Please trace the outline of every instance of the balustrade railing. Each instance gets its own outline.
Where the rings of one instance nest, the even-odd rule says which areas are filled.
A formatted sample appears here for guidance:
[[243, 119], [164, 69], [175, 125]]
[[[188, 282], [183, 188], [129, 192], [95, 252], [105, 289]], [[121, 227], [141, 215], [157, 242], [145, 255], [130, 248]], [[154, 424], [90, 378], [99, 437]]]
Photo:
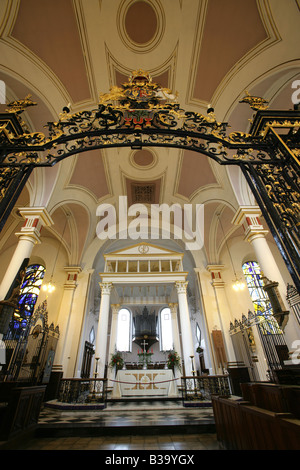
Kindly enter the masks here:
[[[107, 397], [107, 379], [101, 378], [91, 378], [87, 379], [81, 378], [65, 378], [61, 380], [58, 398], [59, 402], [72, 404], [101, 403], [106, 407]], [[185, 401], [200, 400], [211, 400], [211, 395], [227, 396], [231, 394], [229, 375], [214, 375], [212, 376], [185, 376], [181, 378], [181, 386], [182, 398]]]
[[58, 396], [58, 402], [69, 403], [83, 404], [86, 403], [102, 403], [106, 406], [107, 394], [107, 379], [101, 378], [69, 378], [65, 378], [61, 380], [59, 393]]
[[184, 401], [201, 400], [211, 400], [211, 396], [216, 394], [223, 396], [227, 396], [231, 394], [230, 383], [228, 375], [213, 375], [211, 376], [185, 376], [181, 378], [181, 385], [182, 397]]

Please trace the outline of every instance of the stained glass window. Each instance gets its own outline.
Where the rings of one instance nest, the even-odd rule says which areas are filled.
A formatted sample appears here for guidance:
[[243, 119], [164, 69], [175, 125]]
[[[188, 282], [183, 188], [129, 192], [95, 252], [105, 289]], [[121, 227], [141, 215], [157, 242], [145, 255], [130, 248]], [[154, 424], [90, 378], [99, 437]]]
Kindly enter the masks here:
[[40, 289], [45, 273], [45, 267], [41, 265], [34, 264], [27, 267], [23, 282], [21, 286], [18, 307], [14, 314], [14, 328], [22, 328], [26, 327], [27, 323], [33, 312], [39, 293]]
[[260, 267], [258, 263], [254, 261], [250, 261], [243, 264], [242, 268], [245, 276], [246, 281], [250, 294], [254, 307], [254, 311], [256, 315], [260, 314], [267, 315], [272, 314], [272, 309], [271, 304], [267, 295], [263, 288], [263, 281]]

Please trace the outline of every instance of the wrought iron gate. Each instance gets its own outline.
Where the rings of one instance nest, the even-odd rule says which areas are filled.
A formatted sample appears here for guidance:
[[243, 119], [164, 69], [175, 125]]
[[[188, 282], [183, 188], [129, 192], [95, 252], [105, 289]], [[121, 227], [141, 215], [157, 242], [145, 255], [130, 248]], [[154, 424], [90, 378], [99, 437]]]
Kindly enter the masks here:
[[24, 329], [16, 330], [11, 327], [3, 338], [6, 349], [6, 365], [2, 371], [2, 380], [7, 381], [7, 380], [14, 381], [23, 382], [30, 385], [47, 383], [49, 379], [59, 334], [58, 326], [55, 329], [53, 324], [48, 326], [47, 302], [45, 300], [36, 310]]
[[242, 360], [249, 369], [253, 380], [258, 380], [259, 378], [255, 365], [257, 358], [255, 351], [255, 342], [252, 329], [256, 328], [263, 350], [267, 365], [268, 377], [271, 381], [276, 381], [275, 371], [282, 369], [285, 360], [289, 359], [288, 350], [284, 335], [273, 315], [267, 314], [266, 315], [259, 313], [255, 314], [249, 311], [248, 318], [243, 314], [241, 322], [237, 320], [230, 325], [230, 331], [237, 359]]
[[259, 375], [257, 369], [256, 362], [256, 358], [253, 337], [252, 326], [247, 320], [243, 314], [242, 321], [235, 321], [234, 326], [231, 322], [230, 330], [231, 338], [237, 362], [240, 366], [244, 365], [248, 370], [250, 380], [253, 381], [259, 380]]
[[292, 309], [296, 319], [300, 326], [300, 293], [298, 293], [294, 286], [290, 285], [288, 285], [287, 290], [287, 300], [289, 304]]
[[0, 166], [2, 173], [0, 180], [0, 229], [2, 228], [32, 170], [37, 167], [52, 166], [63, 159], [93, 149], [120, 147], [130, 147], [136, 149], [144, 147], [170, 147], [189, 150], [208, 156], [222, 165], [238, 165], [247, 180], [284, 260], [298, 292], [300, 293], [300, 259], [299, 255], [300, 195], [299, 155], [300, 151], [300, 112], [297, 108], [292, 111], [269, 111], [264, 100], [258, 97], [246, 97], [241, 102], [247, 102], [255, 112], [249, 133], [237, 132], [228, 133], [227, 123], [217, 121], [212, 108], [207, 116], [194, 112], [183, 110], [170, 90], [165, 90], [153, 82], [149, 74], [141, 70], [134, 71], [128, 82], [106, 94], [101, 94], [98, 107], [93, 110], [71, 114], [69, 109], [65, 107], [58, 122], [47, 122], [48, 135], [37, 132], [31, 133], [23, 128], [20, 115], [26, 107], [35, 104], [29, 98], [8, 105], [7, 113], [0, 115]]

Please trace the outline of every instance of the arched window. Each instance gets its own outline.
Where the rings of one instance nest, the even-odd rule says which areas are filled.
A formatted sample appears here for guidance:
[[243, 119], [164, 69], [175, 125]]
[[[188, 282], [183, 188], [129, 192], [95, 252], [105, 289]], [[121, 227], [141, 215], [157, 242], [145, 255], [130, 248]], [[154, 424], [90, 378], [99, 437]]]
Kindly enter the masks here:
[[267, 294], [263, 288], [263, 281], [260, 267], [258, 263], [254, 261], [250, 261], [245, 263], [244, 263], [242, 267], [251, 298], [254, 306], [254, 310], [255, 314], [263, 314], [265, 315], [272, 314], [272, 308]]
[[160, 315], [160, 344], [161, 350], [166, 351], [172, 350], [173, 348], [173, 342], [172, 325], [172, 321], [170, 308], [166, 307], [161, 310]]
[[15, 329], [24, 328], [27, 326], [28, 321], [32, 314], [39, 294], [41, 285], [45, 274], [45, 267], [41, 265], [34, 264], [27, 267], [23, 282], [20, 289], [20, 295], [18, 303], [18, 309], [14, 313], [14, 324], [13, 326]]
[[131, 344], [132, 340], [131, 336], [132, 325], [131, 312], [126, 308], [121, 308], [118, 314], [117, 336], [116, 347], [117, 351], [121, 351], [126, 352], [131, 351]]

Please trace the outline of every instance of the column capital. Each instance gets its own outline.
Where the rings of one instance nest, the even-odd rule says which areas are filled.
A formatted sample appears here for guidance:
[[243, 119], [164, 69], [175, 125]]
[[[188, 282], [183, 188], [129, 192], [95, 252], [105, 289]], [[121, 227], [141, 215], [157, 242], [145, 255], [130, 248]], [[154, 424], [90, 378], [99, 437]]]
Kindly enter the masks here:
[[77, 279], [78, 275], [82, 270], [83, 269], [79, 266], [65, 266], [64, 269], [67, 275], [67, 278], [65, 283], [64, 286], [65, 289], [75, 289], [77, 286]]
[[54, 223], [48, 211], [45, 207], [23, 207], [18, 209], [18, 211], [22, 216], [24, 219], [29, 218], [38, 218], [42, 225], [46, 226], [50, 226], [54, 224]]
[[24, 235], [30, 236], [30, 240], [34, 243], [40, 243], [40, 236], [41, 230], [43, 226], [49, 226], [53, 225], [53, 221], [50, 215], [45, 207], [24, 207], [17, 210], [25, 220], [20, 232], [17, 232], [16, 235], [20, 239], [24, 239]]
[[113, 283], [109, 282], [105, 282], [103, 283], [99, 283], [100, 288], [101, 290], [101, 294], [104, 295], [110, 295], [113, 285]]
[[169, 308], [172, 310], [172, 309], [176, 309], [176, 311], [178, 307], [178, 303], [174, 302], [172, 303], [168, 303]]
[[222, 278], [222, 277], [221, 273], [224, 268], [224, 265], [207, 265], [206, 268], [211, 274], [212, 284], [215, 287], [224, 287], [225, 284]]
[[240, 206], [231, 222], [235, 225], [242, 225], [245, 233], [245, 239], [250, 242], [252, 241], [253, 237], [258, 236], [263, 237], [269, 232], [263, 226], [260, 220], [261, 212], [260, 208], [257, 206]]
[[178, 309], [178, 303], [169, 303], [168, 305], [170, 309], [171, 315], [177, 315]]
[[175, 286], [177, 290], [178, 295], [180, 293], [186, 293], [188, 284], [188, 281], [177, 281], [175, 282]]
[[118, 313], [120, 309], [120, 304], [111, 304], [112, 314], [118, 314]]

